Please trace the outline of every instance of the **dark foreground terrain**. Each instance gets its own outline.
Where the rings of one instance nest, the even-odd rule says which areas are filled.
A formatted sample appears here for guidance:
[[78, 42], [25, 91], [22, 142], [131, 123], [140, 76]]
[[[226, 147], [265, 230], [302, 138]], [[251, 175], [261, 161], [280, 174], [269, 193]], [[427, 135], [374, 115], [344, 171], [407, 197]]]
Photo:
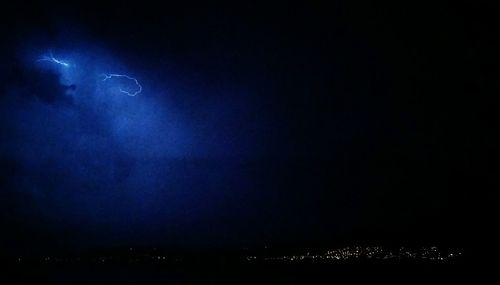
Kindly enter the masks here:
[[320, 262], [300, 262], [296, 263], [278, 262], [251, 262], [228, 260], [205, 260], [201, 262], [163, 263], [53, 263], [12, 264], [6, 267], [8, 273], [1, 276], [0, 284], [349, 284], [361, 282], [367, 284], [388, 284], [454, 284], [465, 281], [476, 282], [487, 277], [484, 273], [460, 260], [449, 262], [394, 261], [372, 261]]
[[3, 277], [2, 284], [344, 284], [354, 282], [386, 282], [404, 284], [412, 283], [431, 284], [457, 282], [464, 278], [470, 278], [463, 268], [453, 265], [421, 265], [369, 264], [315, 265], [311, 264], [305, 265], [253, 265], [243, 266], [227, 265], [221, 266], [208, 264], [204, 266], [183, 267], [133, 266], [104, 265], [96, 266], [45, 266], [26, 268], [18, 268]]
[[176, 252], [163, 249], [130, 247], [92, 251], [84, 254], [5, 258], [3, 266], [7, 273], [0, 275], [0, 284], [349, 284], [361, 282], [367, 284], [450, 284], [469, 282], [477, 283], [488, 278], [488, 268], [482, 257], [470, 254], [469, 250], [455, 251], [434, 247], [419, 247], [415, 248], [401, 247], [394, 248], [354, 246], [327, 250], [280, 250], [270, 249], [250, 251], [200, 252]]

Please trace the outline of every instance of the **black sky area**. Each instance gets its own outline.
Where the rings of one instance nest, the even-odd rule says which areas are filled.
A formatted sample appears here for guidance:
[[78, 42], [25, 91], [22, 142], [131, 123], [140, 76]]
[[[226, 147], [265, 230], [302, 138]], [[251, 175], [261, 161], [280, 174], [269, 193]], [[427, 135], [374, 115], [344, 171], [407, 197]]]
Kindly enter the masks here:
[[[1, 115], [0, 233], [1, 251], [7, 254], [134, 244], [185, 248], [300, 247], [324, 247], [355, 244], [437, 244], [466, 247], [492, 242], [493, 210], [496, 206], [498, 147], [496, 136], [499, 120], [497, 103], [499, 76], [499, 7], [467, 3], [413, 2], [392, 3], [348, 1], [308, 1], [302, 4], [269, 1], [264, 5], [235, 1], [231, 4], [166, 2], [151, 4], [141, 1], [63, 1], [56, 3], [5, 4], [2, 8], [0, 83], [2, 110], [11, 109], [12, 90], [38, 89], [40, 93], [14, 91], [27, 102], [38, 100], [57, 109], [75, 104], [61, 94], [81, 86], [61, 86], [51, 75], [24, 70], [19, 65], [19, 47], [34, 38], [58, 42], [67, 34], [80, 33], [85, 40], [103, 47], [132, 66], [148, 71], [149, 81], [167, 80], [186, 93], [172, 98], [150, 95], [161, 104], [171, 102], [196, 129], [207, 109], [227, 114], [208, 128], [218, 138], [236, 138], [229, 144], [236, 155], [225, 157], [219, 154], [177, 157], [174, 161], [149, 161], [153, 166], [142, 171], [147, 175], [168, 176], [180, 195], [186, 195], [182, 208], [168, 212], [170, 194], [159, 194], [155, 210], [147, 213], [138, 206], [130, 216], [138, 216], [134, 229], [127, 229], [126, 217], [119, 223], [122, 210], [107, 224], [66, 216], [72, 210], [64, 195], [50, 190], [61, 185], [71, 191], [82, 191], [86, 175], [70, 181], [49, 174], [54, 163], [27, 165], [22, 158], [4, 151], [6, 145], [15, 147], [16, 141], [7, 139], [20, 127], [19, 116]], [[112, 159], [121, 172], [114, 178], [125, 179], [142, 160], [116, 154]], [[51, 197], [45, 205], [17, 187], [19, 180], [34, 186]], [[169, 189], [171, 182], [155, 178], [155, 187]], [[183, 214], [190, 205], [201, 210], [195, 214]], [[116, 200], [119, 210], [135, 203]], [[243, 90], [239, 96], [223, 91], [231, 88]], [[90, 118], [86, 123], [91, 130], [98, 128]], [[233, 105], [242, 106], [243, 113], [231, 109]], [[121, 191], [117, 184], [105, 191]], [[87, 214], [77, 209], [79, 217]]]

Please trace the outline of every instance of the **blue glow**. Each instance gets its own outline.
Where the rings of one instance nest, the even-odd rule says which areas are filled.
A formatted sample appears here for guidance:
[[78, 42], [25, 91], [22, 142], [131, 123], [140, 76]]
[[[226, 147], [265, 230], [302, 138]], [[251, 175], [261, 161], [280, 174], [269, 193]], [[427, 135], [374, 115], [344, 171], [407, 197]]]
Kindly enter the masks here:
[[119, 91], [129, 96], [135, 96], [140, 93], [142, 92], [142, 87], [136, 78], [127, 75], [121, 74], [104, 74], [100, 75], [105, 77], [104, 78], [102, 81], [107, 81], [108, 79], [117, 78], [126, 78], [126, 79], [134, 81], [135, 85], [137, 86], [137, 90], [134, 92], [129, 92], [125, 90], [124, 90], [120, 87], [119, 86]]
[[[151, 65], [149, 61], [142, 63], [121, 59], [115, 51], [103, 49], [96, 45], [66, 36], [60, 42], [36, 43], [29, 41], [18, 50], [22, 70], [10, 84], [9, 96], [0, 96], [0, 115], [14, 134], [5, 138], [0, 146], [0, 156], [8, 155], [27, 170], [13, 177], [15, 191], [33, 197], [33, 201], [50, 222], [62, 227], [66, 224], [81, 223], [84, 230], [99, 227], [106, 233], [126, 231], [130, 228], [139, 231], [156, 228], [161, 235], [170, 235], [170, 226], [186, 220], [195, 223], [210, 215], [224, 193], [234, 193], [231, 189], [246, 189], [249, 193], [252, 180], [238, 168], [239, 162], [231, 163], [253, 153], [254, 134], [239, 126], [250, 106], [238, 90], [226, 86], [222, 89], [196, 88], [183, 76], [179, 77], [175, 65], [165, 70], [163, 64]], [[215, 94], [232, 94], [228, 100], [220, 101]], [[235, 196], [235, 203], [244, 204]]]
[[53, 56], [52, 52], [49, 52], [49, 55], [45, 55], [38, 59], [37, 62], [46, 61], [52, 62], [63, 66], [65, 67], [69, 67], [70, 65], [70, 64], [66, 62], [56, 58]]

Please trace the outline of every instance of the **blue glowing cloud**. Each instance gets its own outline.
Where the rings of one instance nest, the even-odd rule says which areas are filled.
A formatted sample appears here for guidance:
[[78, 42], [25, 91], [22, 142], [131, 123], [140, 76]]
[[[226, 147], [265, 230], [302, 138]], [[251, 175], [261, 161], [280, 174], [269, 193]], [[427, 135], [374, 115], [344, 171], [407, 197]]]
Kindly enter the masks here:
[[[191, 87], [191, 83], [175, 75], [171, 76], [163, 65], [153, 66], [146, 60], [147, 66], [118, 58], [115, 52], [102, 49], [93, 44], [66, 37], [62, 41], [42, 44], [29, 41], [17, 51], [20, 72], [14, 73], [14, 79], [8, 81], [8, 96], [0, 96], [0, 132], [7, 133], [0, 144], [0, 156], [6, 157], [22, 170], [14, 174], [9, 185], [9, 191], [30, 196], [43, 218], [59, 226], [85, 224], [81, 229], [101, 227], [106, 230], [119, 232], [130, 229], [158, 228], [161, 233], [169, 234], [168, 225], [179, 223], [179, 216], [190, 208], [187, 220], [205, 219], [227, 193], [234, 193], [233, 189], [249, 189], [253, 181], [237, 169], [240, 159], [253, 152], [255, 128], [248, 132], [240, 124], [250, 109], [248, 103], [239, 96], [223, 96], [232, 99], [220, 101], [213, 93], [241, 93], [231, 89], [223, 90], [204, 88], [199, 92]], [[234, 156], [236, 163], [229, 163]]]

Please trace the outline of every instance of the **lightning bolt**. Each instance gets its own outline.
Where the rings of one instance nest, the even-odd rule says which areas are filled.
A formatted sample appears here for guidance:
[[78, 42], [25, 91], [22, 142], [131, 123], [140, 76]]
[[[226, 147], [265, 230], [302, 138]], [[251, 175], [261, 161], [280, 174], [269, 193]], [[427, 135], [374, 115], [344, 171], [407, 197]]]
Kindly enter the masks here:
[[105, 77], [104, 78], [102, 81], [106, 81], [107, 80], [115, 77], [122, 78], [126, 78], [126, 79], [134, 81], [137, 86], [137, 90], [134, 92], [129, 92], [124, 90], [120, 87], [119, 86], [119, 91], [129, 96], [135, 96], [140, 93], [142, 92], [142, 87], [137, 79], [133, 77], [127, 75], [121, 74], [102, 74], [100, 75]]
[[[136, 86], [137, 86], [136, 90], [132, 92], [130, 91], [125, 90], [120, 86], [118, 86], [120, 92], [125, 94], [129, 96], [135, 96], [142, 92], [142, 87], [138, 80], [135, 78], [125, 74], [118, 74], [112, 73], [110, 74], [103, 74], [99, 75], [104, 77], [102, 81], [106, 81], [113, 78], [125, 78], [125, 79], [133, 81]], [[50, 62], [65, 67], [69, 67], [72, 65], [71, 64], [63, 60], [57, 58], [53, 55], [52, 51], [49, 51], [48, 55], [46, 54], [37, 59], [36, 62], [40, 62], [45, 61]]]
[[71, 65], [68, 63], [58, 59], [53, 56], [52, 52], [49, 52], [49, 55], [45, 55], [38, 59], [37, 62], [46, 61], [52, 62], [63, 66], [65, 67], [69, 67]]

